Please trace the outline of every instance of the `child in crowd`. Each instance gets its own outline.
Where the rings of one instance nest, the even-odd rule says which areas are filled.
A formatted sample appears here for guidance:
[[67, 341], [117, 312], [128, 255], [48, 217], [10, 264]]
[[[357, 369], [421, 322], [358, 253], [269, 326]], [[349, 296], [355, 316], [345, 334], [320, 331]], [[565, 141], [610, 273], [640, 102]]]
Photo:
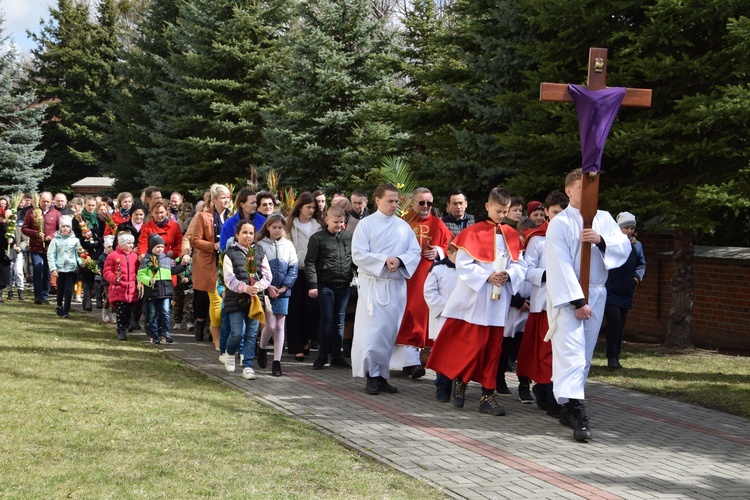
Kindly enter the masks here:
[[266, 292], [270, 299], [271, 309], [266, 316], [266, 325], [261, 334], [258, 355], [258, 366], [265, 369], [267, 365], [267, 353], [266, 349], [271, 336], [274, 340], [274, 354], [272, 368], [272, 376], [282, 376], [280, 361], [284, 345], [284, 326], [288, 308], [289, 297], [298, 273], [298, 260], [296, 250], [292, 242], [285, 237], [285, 218], [280, 214], [272, 214], [266, 221], [259, 235], [260, 240], [258, 245], [263, 251], [268, 260], [272, 276], [272, 280]]
[[496, 416], [504, 415], [505, 411], [497, 402], [495, 396], [496, 379], [504, 328], [511, 297], [517, 292], [526, 272], [526, 265], [522, 258], [522, 244], [517, 231], [503, 222], [511, 205], [511, 195], [504, 189], [496, 187], [490, 193], [485, 207], [490, 219], [465, 228], [454, 240], [452, 244], [457, 247], [456, 266], [458, 277], [456, 288], [447, 301], [443, 313], [447, 319], [436, 340], [426, 366], [453, 380], [451, 395], [451, 403], [458, 408], [464, 407], [465, 393], [468, 382], [473, 379], [483, 385], [479, 408], [480, 412]]
[[138, 300], [137, 278], [138, 266], [138, 259], [134, 251], [135, 241], [133, 235], [127, 232], [119, 232], [117, 238], [118, 246], [106, 258], [104, 268], [104, 278], [109, 284], [109, 299], [112, 309], [116, 311], [118, 340], [127, 341], [127, 333], [130, 323], [132, 311]]
[[[525, 279], [519, 286], [519, 290], [511, 299], [510, 306], [505, 324], [502, 348], [497, 375], [497, 394], [511, 395], [505, 379], [505, 373], [511, 369], [511, 365], [516, 361], [526, 322], [529, 314], [531, 286]], [[527, 404], [533, 403], [534, 399], [531, 395], [530, 381], [527, 377], [519, 376], [518, 396], [521, 402]], [[526, 229], [535, 228], [537, 224], [529, 218], [522, 216], [518, 222], [516, 228], [523, 244], [524, 242], [523, 233]]]
[[72, 228], [72, 220], [70, 216], [60, 216], [59, 229], [49, 244], [47, 251], [50, 272], [57, 278], [57, 315], [62, 318], [69, 319], [70, 306], [72, 297], [72, 290], [78, 266], [82, 263], [78, 251], [80, 240], [74, 236]]
[[510, 207], [508, 213], [504, 220], [504, 223], [509, 225], [515, 229], [517, 228], [517, 224], [521, 219], [523, 215], [523, 207], [524, 201], [522, 197], [518, 196], [514, 196], [511, 198]]
[[[530, 310], [519, 350], [516, 370], [519, 380], [523, 377], [534, 381], [533, 391], [535, 400], [538, 407], [554, 418], [560, 418], [560, 408], [553, 395], [552, 372], [552, 343], [543, 341], [549, 328], [546, 308], [547, 304], [545, 253], [546, 232], [548, 224], [545, 220], [540, 227], [524, 230], [525, 248], [524, 257], [528, 267], [526, 281], [531, 285]], [[563, 192], [555, 191], [546, 197], [544, 212], [547, 219], [551, 220], [568, 206], [568, 198]]]
[[242, 338], [242, 353], [243, 379], [252, 380], [256, 378], [252, 365], [255, 355], [257, 335], [261, 320], [265, 320], [263, 292], [271, 283], [271, 272], [268, 261], [261, 247], [253, 245], [255, 230], [253, 221], [243, 220], [236, 226], [235, 243], [228, 247], [223, 259], [223, 278], [225, 286], [224, 311], [230, 323], [230, 333], [227, 343], [226, 352], [220, 358], [224, 363], [227, 372], [235, 372], [235, 356], [238, 351]]
[[313, 364], [313, 369], [320, 370], [330, 361], [330, 365], [350, 369], [351, 365], [342, 357], [342, 350], [345, 316], [353, 274], [352, 263], [352, 234], [344, 231], [346, 214], [340, 205], [333, 205], [327, 210], [325, 219], [326, 227], [310, 237], [305, 260], [306, 277], [309, 290], [308, 295], [313, 299], [317, 299], [320, 309], [319, 344], [319, 354]]
[[116, 323], [116, 318], [113, 319], [110, 315], [110, 306], [108, 294], [109, 283], [106, 280], [103, 275], [103, 271], [107, 256], [113, 251], [114, 235], [107, 235], [103, 237], [104, 245], [104, 252], [99, 256], [97, 264], [100, 271], [100, 274], [95, 277], [95, 280], [99, 280], [101, 285], [103, 302], [102, 317], [103, 323]]
[[137, 274], [139, 282], [144, 285], [144, 292], [143, 299], [146, 306], [147, 330], [151, 343], [158, 344], [163, 340], [167, 343], [174, 343], [169, 332], [170, 320], [170, 312], [171, 300], [174, 295], [172, 276], [184, 272], [184, 267], [175, 263], [172, 259], [165, 254], [165, 245], [164, 240], [158, 233], [152, 233], [148, 239], [148, 251], [141, 261], [139, 270]]
[[[424, 296], [429, 309], [429, 338], [434, 341], [437, 337], [446, 320], [442, 313], [450, 295], [455, 288], [458, 277], [455, 264], [457, 248], [449, 244], [446, 257], [434, 263], [424, 283]], [[439, 372], [435, 380], [437, 402], [446, 402], [450, 400], [451, 380]]]
[[624, 327], [628, 312], [632, 309], [635, 287], [642, 282], [646, 268], [646, 263], [642, 245], [635, 237], [636, 218], [632, 213], [623, 212], [618, 215], [616, 220], [621, 230], [628, 238], [631, 244], [631, 251], [626, 262], [622, 266], [610, 270], [606, 283], [607, 296], [604, 314], [606, 322], [607, 351], [608, 367], [612, 369], [622, 369], [619, 359], [623, 337]]

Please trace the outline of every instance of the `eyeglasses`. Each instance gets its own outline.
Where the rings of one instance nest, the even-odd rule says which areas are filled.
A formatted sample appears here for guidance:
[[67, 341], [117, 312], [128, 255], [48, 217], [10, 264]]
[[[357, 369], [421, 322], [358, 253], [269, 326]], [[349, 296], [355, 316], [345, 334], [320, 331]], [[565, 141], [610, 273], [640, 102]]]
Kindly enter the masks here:
[[425, 206], [431, 207], [433, 206], [433, 202], [431, 201], [427, 201], [423, 200], [418, 202], [420, 206]]

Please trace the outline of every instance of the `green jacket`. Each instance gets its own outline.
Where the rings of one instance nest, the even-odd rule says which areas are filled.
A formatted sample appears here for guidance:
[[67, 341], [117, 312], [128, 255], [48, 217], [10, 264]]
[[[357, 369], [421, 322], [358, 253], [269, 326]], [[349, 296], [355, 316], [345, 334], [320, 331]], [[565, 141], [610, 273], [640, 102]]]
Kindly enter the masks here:
[[343, 231], [336, 235], [329, 232], [326, 227], [315, 233], [309, 238], [304, 270], [309, 289], [316, 289], [322, 284], [336, 288], [350, 285], [353, 275], [353, 269], [351, 248], [352, 234], [348, 232]]
[[[184, 271], [184, 265], [175, 265], [174, 261], [163, 253], [157, 258], [157, 266], [155, 270], [151, 260], [154, 256], [148, 252], [141, 261], [139, 270], [137, 274], [137, 280], [141, 283], [145, 285], [144, 292], [144, 300], [159, 298], [170, 298], [174, 296], [174, 290], [172, 276], [180, 273]], [[155, 278], [154, 286], [151, 285], [151, 278]]]

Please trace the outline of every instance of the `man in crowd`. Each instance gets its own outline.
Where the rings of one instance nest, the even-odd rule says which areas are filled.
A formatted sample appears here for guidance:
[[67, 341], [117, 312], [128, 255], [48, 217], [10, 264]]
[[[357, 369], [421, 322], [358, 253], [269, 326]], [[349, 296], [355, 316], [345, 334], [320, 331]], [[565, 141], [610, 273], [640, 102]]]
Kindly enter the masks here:
[[67, 206], [68, 201], [66, 195], [63, 193], [57, 193], [54, 197], [54, 208], [58, 210], [61, 215], [65, 215], [74, 216], [75, 212]]
[[466, 213], [467, 203], [466, 195], [459, 189], [453, 189], [448, 196], [448, 202], [446, 208], [446, 213], [441, 219], [454, 236], [467, 227], [475, 223], [475, 219], [473, 215]]
[[29, 253], [33, 270], [33, 276], [35, 304], [49, 304], [48, 298], [50, 290], [50, 272], [47, 259], [47, 246], [57, 231], [61, 215], [59, 211], [51, 208], [52, 204], [52, 196], [50, 192], [45, 192], [40, 195], [39, 203], [40, 215], [38, 220], [33, 207], [26, 212], [22, 232], [30, 238]]

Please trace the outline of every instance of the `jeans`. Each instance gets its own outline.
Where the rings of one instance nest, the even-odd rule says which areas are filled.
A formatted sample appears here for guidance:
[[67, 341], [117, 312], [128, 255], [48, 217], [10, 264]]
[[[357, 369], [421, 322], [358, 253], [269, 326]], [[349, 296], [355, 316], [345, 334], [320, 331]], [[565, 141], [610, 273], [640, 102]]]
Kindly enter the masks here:
[[226, 313], [230, 324], [230, 334], [227, 343], [226, 353], [231, 356], [235, 355], [240, 347], [240, 342], [242, 341], [243, 368], [248, 368], [252, 367], [252, 363], [255, 356], [256, 344], [259, 325], [259, 321], [248, 317], [248, 313], [243, 311]]
[[341, 350], [343, 339], [344, 327], [346, 311], [350, 293], [350, 288], [348, 284], [342, 287], [336, 288], [331, 287], [324, 284], [319, 284], [318, 289], [318, 302], [320, 310], [319, 345], [319, 355], [330, 355], [334, 358], [341, 357]]
[[36, 300], [47, 300], [49, 295], [50, 287], [50, 273], [46, 253], [30, 252], [31, 261], [33, 272], [34, 294]]
[[73, 285], [77, 278], [76, 272], [58, 272], [57, 285], [57, 310], [60, 317], [69, 314], [71, 302]]
[[[231, 326], [229, 322], [227, 314], [222, 307], [221, 315], [222, 321], [220, 333], [220, 342], [219, 349], [222, 354], [226, 352], [228, 339], [230, 335], [231, 331]], [[243, 343], [241, 339], [239, 347], [241, 353], [242, 351]]]
[[147, 332], [150, 337], [155, 339], [161, 337], [169, 337], [170, 309], [170, 298], [155, 298], [146, 301], [146, 316]]

